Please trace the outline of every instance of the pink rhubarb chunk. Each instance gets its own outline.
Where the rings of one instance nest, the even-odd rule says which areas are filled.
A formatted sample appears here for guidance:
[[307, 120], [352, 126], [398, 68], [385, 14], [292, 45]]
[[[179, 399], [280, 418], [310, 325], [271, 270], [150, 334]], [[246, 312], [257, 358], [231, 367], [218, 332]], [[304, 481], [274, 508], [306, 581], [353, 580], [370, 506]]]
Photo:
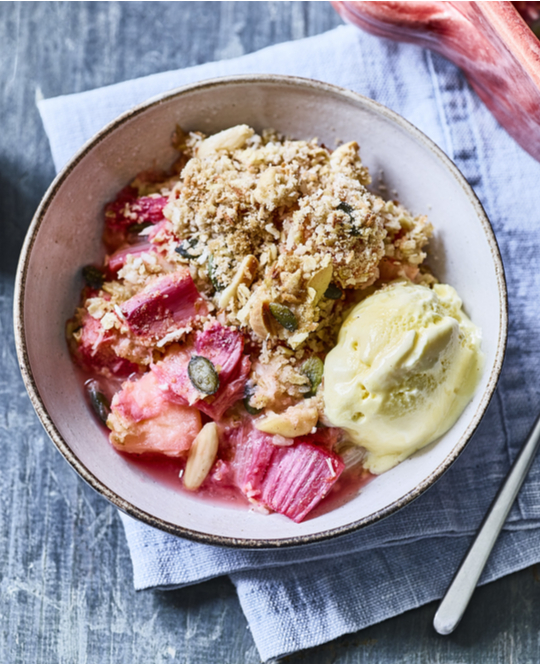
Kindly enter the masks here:
[[162, 336], [173, 329], [186, 326], [195, 316], [207, 314], [207, 307], [196, 288], [188, 269], [185, 269], [159, 277], [134, 296], [121, 305], [121, 310], [132, 332], [137, 336], [152, 337]]
[[78, 363], [85, 371], [98, 373], [107, 376], [113, 376], [121, 378], [126, 378], [139, 370], [138, 365], [118, 356], [112, 347], [118, 338], [115, 330], [106, 331], [102, 327], [100, 321], [94, 318], [86, 312], [82, 319], [82, 326], [79, 332], [80, 336], [78, 341], [72, 340], [71, 345], [72, 351]]
[[299, 523], [327, 495], [344, 470], [344, 463], [337, 454], [316, 444], [320, 441], [316, 434], [306, 436], [296, 439], [291, 446], [281, 447], [273, 444], [271, 436], [253, 429], [237, 429], [244, 435], [235, 437], [236, 447], [232, 464], [232, 473], [234, 482], [253, 503], [260, 504]]
[[159, 195], [145, 196], [138, 197], [138, 190], [134, 187], [128, 186], [121, 190], [115, 200], [107, 204], [105, 208], [105, 227], [104, 240], [109, 248], [116, 248], [125, 242], [132, 226], [145, 223], [156, 224], [164, 220], [163, 210], [167, 202], [167, 198]]
[[140, 454], [144, 453], [161, 454], [173, 457], [183, 456], [190, 448], [194, 439], [201, 429], [201, 420], [199, 411], [184, 405], [173, 403], [167, 399], [166, 394], [160, 389], [153, 373], [149, 371], [139, 379], [124, 383], [122, 390], [114, 396], [111, 405], [111, 413], [107, 423], [111, 431], [110, 440], [114, 447], [121, 451]]
[[276, 449], [261, 486], [261, 500], [267, 507], [288, 517], [297, 522], [302, 521], [306, 516], [328, 493], [343, 471], [344, 463], [337, 454], [306, 442], [299, 442], [290, 447], [280, 447]]
[[117, 251], [110, 255], [107, 262], [107, 267], [110, 273], [115, 276], [121, 268], [125, 265], [128, 256], [136, 257], [141, 255], [141, 254], [150, 252], [153, 250], [153, 246], [148, 242], [143, 242], [138, 244], [129, 246], [123, 249]]
[[[172, 349], [164, 360], [153, 366], [152, 370], [158, 378], [160, 385], [171, 392], [171, 398], [178, 402], [193, 405], [213, 419], [218, 421], [231, 406], [243, 397], [245, 385], [251, 366], [249, 357], [243, 354], [244, 342], [243, 335], [236, 330], [223, 326], [216, 322], [206, 330], [197, 333], [194, 346]], [[190, 381], [187, 370], [190, 359], [195, 355], [207, 357], [215, 367], [220, 381], [220, 387], [214, 395], [208, 396], [197, 390]]]
[[236, 484], [247, 497], [254, 502], [260, 502], [261, 496], [261, 487], [276, 450], [276, 446], [272, 444], [272, 436], [263, 433], [251, 427], [247, 428], [244, 427], [242, 440], [237, 437], [235, 441], [236, 447], [233, 465]]

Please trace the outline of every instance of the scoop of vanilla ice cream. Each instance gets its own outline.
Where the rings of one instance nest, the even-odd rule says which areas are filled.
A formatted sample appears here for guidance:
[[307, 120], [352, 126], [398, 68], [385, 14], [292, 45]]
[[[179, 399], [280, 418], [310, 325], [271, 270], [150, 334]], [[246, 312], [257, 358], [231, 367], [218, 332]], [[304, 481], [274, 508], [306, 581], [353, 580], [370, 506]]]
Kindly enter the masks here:
[[481, 332], [462, 311], [462, 303], [452, 286], [438, 284], [431, 288], [398, 280], [369, 296], [353, 308], [342, 325], [337, 344], [327, 356], [324, 369], [324, 396], [325, 414], [330, 423], [345, 430], [352, 441], [366, 449], [365, 467], [375, 475], [384, 472], [443, 434], [453, 425], [471, 398], [480, 378], [483, 364], [483, 355], [480, 350]]

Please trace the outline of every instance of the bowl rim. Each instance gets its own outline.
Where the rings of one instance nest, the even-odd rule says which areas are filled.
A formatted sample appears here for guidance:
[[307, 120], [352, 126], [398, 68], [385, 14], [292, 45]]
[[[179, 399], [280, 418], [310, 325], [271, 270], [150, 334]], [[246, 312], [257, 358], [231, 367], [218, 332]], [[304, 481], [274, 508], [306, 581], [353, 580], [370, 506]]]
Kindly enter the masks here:
[[[507, 289], [504, 268], [495, 234], [481, 203], [471, 187], [452, 160], [425, 134], [400, 115], [377, 102], [349, 89], [310, 78], [270, 74], [249, 74], [218, 77], [184, 85], [155, 96], [131, 108], [114, 119], [87, 141], [59, 172], [45, 193], [28, 229], [21, 252], [16, 274], [14, 298], [14, 329], [16, 350], [23, 380], [32, 404], [44, 428], [61, 454], [84, 481], [124, 513], [155, 528], [199, 543], [245, 549], [274, 549], [316, 543], [350, 533], [377, 522], [393, 514], [419, 497], [441, 477], [461, 454], [477, 428], [495, 391], [501, 371], [507, 343], [508, 315]], [[29, 359], [25, 331], [24, 303], [27, 275], [37, 234], [48, 210], [67, 177], [89, 152], [117, 128], [133, 118], [162, 103], [195, 91], [241, 84], [261, 84], [297, 87], [344, 98], [385, 117], [403, 129], [437, 157], [461, 187], [472, 205], [480, 222], [490, 250], [495, 270], [500, 305], [499, 314], [499, 331], [494, 362], [483, 396], [466, 429], [450, 453], [422, 482], [393, 503], [367, 516], [348, 524], [316, 533], [278, 539], [260, 539], [238, 538], [209, 534], [193, 530], [165, 521], [137, 507], [111, 490], [94, 475], [76, 456], [63, 438], [46, 408], [37, 386]]]

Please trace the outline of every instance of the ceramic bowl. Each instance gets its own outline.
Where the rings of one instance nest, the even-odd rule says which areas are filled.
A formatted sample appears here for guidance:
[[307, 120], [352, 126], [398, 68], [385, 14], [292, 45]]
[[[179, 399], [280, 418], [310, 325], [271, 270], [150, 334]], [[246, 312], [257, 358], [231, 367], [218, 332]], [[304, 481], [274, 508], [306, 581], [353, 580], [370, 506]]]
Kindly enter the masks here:
[[[24, 379], [33, 404], [47, 432], [68, 462], [93, 488], [129, 515], [165, 531], [206, 543], [252, 548], [294, 545], [322, 540], [372, 524], [405, 506], [431, 486], [461, 453], [480, 421], [495, 388], [503, 360], [507, 326], [505, 278], [497, 244], [488, 219], [474, 193], [454, 164], [422, 133], [392, 111], [353, 92], [316, 81], [282, 76], [245, 76], [211, 80], [178, 89], [128, 111], [92, 138], [55, 179], [36, 213], [24, 245], [17, 274], [15, 316], [17, 349]], [[242, 122], [261, 130], [269, 126], [298, 139], [317, 137], [330, 148], [338, 141], [358, 140], [363, 160], [374, 175], [382, 171], [389, 191], [397, 190], [401, 202], [415, 213], [427, 213], [436, 228], [428, 259], [439, 279], [454, 286], [463, 299], [467, 314], [482, 328], [485, 371], [475, 396], [452, 429], [443, 437], [393, 469], [375, 479], [345, 505], [297, 524], [278, 514], [265, 516], [242, 509], [208, 502], [156, 480], [113, 450], [84, 399], [80, 375], [69, 356], [63, 328], [77, 304], [81, 288], [80, 266], [100, 260], [104, 252], [101, 242], [103, 206], [137, 173], [152, 166], [168, 167], [176, 157], [169, 140], [177, 122], [185, 129], [212, 133]]]

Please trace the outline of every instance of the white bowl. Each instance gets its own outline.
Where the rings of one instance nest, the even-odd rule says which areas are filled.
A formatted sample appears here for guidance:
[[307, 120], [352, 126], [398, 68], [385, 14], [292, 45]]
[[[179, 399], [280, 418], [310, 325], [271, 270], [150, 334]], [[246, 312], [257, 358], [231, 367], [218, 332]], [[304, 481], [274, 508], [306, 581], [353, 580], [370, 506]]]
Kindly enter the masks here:
[[[16, 342], [23, 377], [33, 404], [47, 432], [66, 459], [91, 486], [125, 512], [153, 526], [200, 542], [253, 548], [292, 545], [325, 539], [374, 523], [414, 500], [435, 482], [460, 454], [478, 425], [495, 388], [503, 360], [507, 330], [507, 309], [504, 273], [494, 234], [480, 203], [457, 168], [432, 141], [398, 115], [375, 102], [350, 91], [311, 80], [279, 76], [239, 76], [212, 80], [184, 87], [139, 106], [119, 117], [88, 142], [55, 179], [36, 213], [23, 248], [17, 276], [15, 307]], [[439, 279], [456, 287], [472, 320], [482, 328], [485, 370], [476, 394], [455, 425], [441, 439], [367, 485], [360, 494], [342, 506], [298, 524], [278, 514], [267, 516], [205, 501], [156, 481], [113, 450], [83, 397], [80, 377], [69, 355], [63, 330], [79, 299], [81, 266], [94, 262], [105, 253], [101, 243], [103, 206], [138, 172], [152, 166], [168, 167], [176, 157], [169, 140], [177, 122], [185, 129], [211, 133], [242, 122], [261, 130], [269, 126], [298, 139], [317, 138], [332, 148], [338, 140], [360, 142], [362, 158], [376, 178], [382, 169], [388, 191], [397, 190], [401, 202], [415, 213], [427, 213], [436, 228], [428, 259]]]

